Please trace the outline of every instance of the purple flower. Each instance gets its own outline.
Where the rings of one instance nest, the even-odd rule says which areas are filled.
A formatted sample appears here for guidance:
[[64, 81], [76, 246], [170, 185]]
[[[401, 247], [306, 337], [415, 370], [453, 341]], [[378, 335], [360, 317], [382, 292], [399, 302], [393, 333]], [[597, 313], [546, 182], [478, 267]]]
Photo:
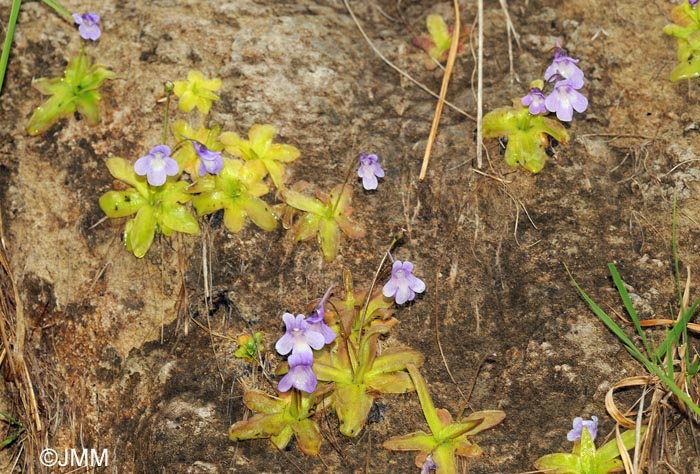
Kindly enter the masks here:
[[567, 80], [574, 89], [580, 89], [584, 83], [584, 73], [576, 64], [580, 60], [569, 57], [564, 49], [557, 45], [553, 62], [546, 70], [544, 76], [544, 80], [551, 82], [563, 80]]
[[277, 389], [281, 392], [287, 392], [293, 387], [303, 392], [312, 393], [315, 389], [317, 385], [317, 375], [312, 371], [313, 357], [311, 354], [292, 354], [288, 359], [289, 367], [289, 371], [280, 381]]
[[537, 115], [546, 112], [545, 97], [541, 89], [536, 87], [532, 87], [527, 95], [522, 98], [522, 106], [529, 106], [529, 112], [533, 115]]
[[434, 461], [432, 457], [432, 454], [428, 454], [421, 468], [420, 474], [430, 474], [430, 472], [437, 469], [438, 467], [436, 463]]
[[96, 13], [91, 12], [82, 14], [74, 13], [72, 16], [76, 24], [79, 25], [79, 32], [81, 37], [86, 40], [90, 40], [97, 41], [101, 35], [101, 31], [98, 25], [101, 17]]
[[383, 294], [387, 297], [394, 297], [397, 304], [403, 304], [408, 301], [412, 301], [415, 297], [416, 293], [422, 293], [426, 287], [424, 282], [413, 275], [413, 264], [408, 261], [402, 262], [397, 260], [393, 262], [392, 271], [392, 275], [390, 279], [383, 287]]
[[573, 429], [567, 433], [567, 439], [572, 442], [580, 439], [581, 437], [583, 428], [586, 428], [589, 432], [593, 440], [595, 440], [597, 434], [597, 430], [598, 418], [592, 415], [591, 420], [584, 420], [580, 417], [575, 418], [573, 421]]
[[290, 353], [297, 355], [311, 356], [311, 363], [313, 363], [313, 354], [312, 349], [318, 350], [322, 348], [324, 344], [324, 336], [320, 333], [310, 329], [308, 324], [304, 319], [304, 315], [300, 314], [296, 316], [290, 313], [284, 313], [283, 318], [286, 328], [286, 332], [277, 342], [275, 347], [278, 353], [282, 355]]
[[698, 0], [688, 0], [688, 2], [691, 7], [695, 7], [696, 3], [697, 5]]
[[372, 154], [363, 153], [359, 154], [360, 166], [357, 173], [360, 178], [362, 178], [363, 187], [367, 190], [373, 190], [377, 189], [378, 183], [377, 177], [384, 177], [384, 171], [379, 164], [377, 154]]
[[176, 176], [179, 171], [179, 167], [176, 161], [170, 155], [171, 152], [169, 147], [165, 145], [157, 145], [150, 150], [149, 154], [138, 159], [134, 166], [136, 174], [142, 176], [146, 175], [148, 183], [153, 186], [159, 186], [164, 184], [168, 176]]
[[221, 152], [216, 152], [209, 149], [202, 143], [196, 140], [186, 137], [191, 142], [197, 155], [200, 159], [200, 164], [198, 170], [200, 176], [204, 176], [208, 172], [214, 175], [218, 174], [222, 169], [224, 165], [223, 157]]
[[333, 285], [331, 285], [326, 292], [321, 300], [310, 314], [306, 321], [308, 325], [308, 330], [320, 333], [324, 338], [324, 344], [330, 344], [335, 340], [336, 336], [335, 332], [325, 324], [325, 307], [324, 309], [325, 302], [329, 296], [332, 289], [333, 289]]
[[567, 81], [560, 81], [555, 84], [554, 89], [545, 100], [545, 107], [551, 112], [555, 112], [558, 119], [562, 121], [571, 121], [573, 116], [573, 110], [580, 112], [584, 112], [588, 105], [588, 101], [586, 97], [577, 91], [575, 87]]

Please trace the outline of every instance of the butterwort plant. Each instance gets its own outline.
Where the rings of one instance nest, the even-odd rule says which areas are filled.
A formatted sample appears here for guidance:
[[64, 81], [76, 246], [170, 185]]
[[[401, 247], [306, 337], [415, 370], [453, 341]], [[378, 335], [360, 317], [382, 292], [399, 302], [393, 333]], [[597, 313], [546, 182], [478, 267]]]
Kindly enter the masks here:
[[228, 437], [235, 441], [260, 438], [269, 438], [277, 448], [284, 449], [291, 440], [292, 436], [296, 437], [300, 449], [307, 455], [318, 455], [322, 439], [318, 424], [312, 418], [320, 401], [324, 398], [331, 388], [327, 383], [318, 389], [318, 380], [313, 368], [314, 364], [314, 352], [333, 342], [337, 336], [325, 323], [323, 305], [331, 289], [329, 289], [317, 308], [307, 317], [302, 314], [283, 313], [285, 332], [276, 343], [275, 348], [280, 355], [289, 355], [287, 364], [284, 368], [287, 372], [278, 383], [278, 397], [272, 396], [260, 390], [247, 390], [243, 397], [246, 406], [257, 413], [247, 420], [240, 421], [231, 426]]
[[[452, 33], [453, 29], [449, 27], [442, 16], [437, 14], [430, 14], [426, 19], [426, 24], [428, 35], [422, 35], [414, 38], [413, 45], [421, 49], [425, 50], [433, 60], [425, 63], [430, 69], [435, 67], [435, 61], [440, 62], [444, 62], [447, 58], [452, 41]], [[462, 54], [464, 50], [464, 43], [468, 36], [469, 31], [467, 27], [463, 27], [459, 37], [459, 43], [457, 47], [457, 53]]]
[[292, 188], [284, 189], [281, 193], [283, 199], [289, 207], [302, 212], [301, 216], [297, 217], [290, 230], [293, 239], [298, 242], [308, 240], [316, 237], [320, 243], [324, 258], [328, 261], [334, 260], [338, 253], [341, 236], [341, 232], [352, 238], [357, 239], [365, 235], [365, 228], [351, 217], [352, 211], [351, 205], [353, 192], [352, 186], [345, 184], [339, 184], [332, 189], [330, 193], [317, 192], [315, 197], [308, 196]]
[[300, 157], [301, 152], [293, 145], [273, 142], [277, 132], [275, 127], [270, 124], [254, 124], [249, 130], [247, 140], [232, 132], [225, 132], [221, 134], [220, 139], [227, 152], [233, 156], [243, 160], [251, 167], [257, 169], [264, 176], [268, 175], [276, 188], [280, 190], [284, 188], [283, 179], [286, 165]]
[[347, 270], [344, 274], [344, 296], [331, 299], [328, 319], [339, 335], [335, 343], [319, 354], [315, 367], [319, 380], [333, 382], [333, 390], [327, 402], [333, 407], [340, 421], [340, 432], [347, 436], [356, 437], [365, 425], [372, 405], [379, 395], [412, 392], [414, 388], [406, 369], [406, 364], [423, 365], [424, 355], [408, 347], [393, 347], [378, 353], [379, 337], [387, 335], [398, 322], [393, 316], [394, 301], [378, 288], [374, 290], [354, 291], [351, 273]]
[[676, 6], [672, 9], [671, 16], [673, 23], [665, 26], [663, 32], [677, 39], [677, 57], [678, 63], [674, 69], [670, 72], [670, 80], [675, 82], [686, 79], [690, 79], [700, 77], [700, 14], [697, 0], [685, 0], [681, 4]]
[[224, 213], [224, 224], [229, 231], [233, 233], [241, 232], [249, 219], [260, 228], [266, 231], [270, 231], [277, 227], [277, 221], [272, 209], [261, 197], [269, 193], [269, 186], [263, 181], [265, 174], [264, 170], [239, 159], [226, 157], [222, 158], [223, 162], [220, 171], [215, 175], [209, 174], [198, 179], [188, 188], [188, 192], [196, 195], [193, 199], [194, 208], [199, 216], [210, 214], [223, 209]]
[[174, 81], [174, 93], [179, 98], [178, 107], [184, 112], [189, 112], [196, 108], [200, 112], [204, 115], [208, 114], [213, 102], [219, 100], [219, 96], [215, 93], [221, 88], [222, 82], [220, 78], [206, 79], [202, 73], [198, 71], [190, 70], [185, 81]]
[[[575, 112], [582, 113], [588, 108], [588, 100], [580, 91], [584, 85], [584, 73], [577, 65], [579, 60], [569, 56], [566, 50], [557, 45], [552, 63], [545, 69], [544, 78], [532, 82], [528, 93], [523, 97], [513, 100], [513, 106], [495, 109], [484, 116], [483, 122], [484, 138], [500, 138], [506, 143], [505, 158], [506, 163], [511, 166], [521, 166], [536, 174], [542, 170], [552, 146], [559, 143], [566, 144], [570, 137], [562, 122], [571, 122]], [[547, 115], [554, 114], [556, 119]]]
[[[27, 130], [30, 135], [36, 135], [42, 133], [59, 120], [72, 116], [77, 113], [84, 117], [91, 126], [99, 123], [99, 108], [102, 97], [99, 91], [105, 81], [114, 77], [115, 73], [98, 64], [94, 64], [83, 46], [75, 57], [70, 60], [64, 72], [63, 77], [35, 79], [31, 85], [41, 93], [50, 96], [45, 102], [34, 111], [27, 126]], [[81, 38], [92, 41], [97, 40], [102, 33], [98, 25], [100, 16], [95, 13], [72, 14], [79, 27]]]
[[[197, 234], [200, 230], [199, 224], [187, 205], [193, 198], [188, 181], [182, 180], [183, 170], [180, 164], [172, 157], [172, 149], [166, 144], [168, 133], [168, 113], [171, 94], [174, 88], [172, 83], [165, 82], [166, 100], [164, 112], [163, 142], [151, 148], [147, 154], [140, 157], [132, 164], [129, 160], [119, 157], [110, 158], [105, 162], [112, 176], [127, 186], [126, 190], [110, 190], [100, 197], [99, 204], [104, 213], [111, 218], [133, 217], [126, 221], [123, 234], [125, 247], [138, 258], [143, 258], [151, 247], [156, 235], [161, 234], [169, 236], [174, 232], [189, 234]], [[220, 156], [210, 150], [202, 143], [193, 139], [188, 139], [196, 154], [202, 160], [199, 170], [207, 174], [221, 171]]]
[[178, 179], [180, 174], [177, 164], [169, 155], [169, 148], [163, 144], [152, 148], [148, 154], [138, 160], [136, 166], [126, 159], [118, 157], [109, 158], [106, 164], [113, 177], [129, 186], [126, 190], [111, 190], [102, 195], [99, 200], [100, 207], [109, 218], [117, 218], [135, 216], [126, 222], [123, 235], [126, 248], [139, 258], [143, 258], [152, 245], [155, 235], [161, 233], [167, 237], [175, 231], [188, 234], [197, 234], [200, 230], [198, 222], [185, 205], [193, 198], [186, 190], [188, 183]]
[[[99, 90], [106, 80], [113, 78], [115, 74], [103, 66], [93, 63], [91, 58], [87, 55], [85, 45], [82, 45], [77, 55], [70, 60], [64, 72], [63, 77], [47, 78], [40, 78], [33, 81], [31, 85], [42, 94], [51, 96], [34, 111], [27, 126], [28, 135], [36, 135], [44, 132], [60, 119], [79, 114], [91, 125], [96, 125], [100, 119], [99, 114], [100, 104], [102, 96]], [[96, 41], [100, 38], [102, 33], [99, 26], [100, 16], [97, 12], [77, 13], [70, 14], [61, 5], [53, 1], [47, 3], [63, 16], [71, 19], [77, 25], [80, 37], [88, 43]]]
[[[607, 474], [613, 472], [620, 472], [624, 470], [619, 446], [622, 445], [626, 451], [635, 446], [635, 430], [629, 430], [622, 433], [619, 440], [613, 439], [599, 448], [595, 447], [595, 440], [597, 436], [597, 429], [598, 419], [594, 415], [589, 421], [579, 417], [575, 418], [573, 422], [573, 429], [567, 433], [567, 439], [575, 444], [571, 453], [556, 453], [546, 455], [535, 461], [535, 467], [542, 472], [565, 474]], [[642, 427], [640, 432], [643, 436], [646, 427]]]
[[430, 433], [421, 430], [405, 435], [393, 437], [383, 443], [384, 448], [389, 450], [412, 451], [418, 451], [415, 461], [417, 467], [426, 469], [426, 464], [437, 469], [437, 474], [457, 474], [458, 470], [456, 456], [469, 457], [476, 457], [482, 454], [482, 450], [471, 438], [480, 432], [493, 427], [500, 423], [505, 417], [505, 412], [498, 410], [489, 410], [474, 412], [460, 420], [454, 420], [451, 414], [445, 409], [436, 409], [428, 391], [427, 384], [415, 365], [408, 363], [406, 367], [415, 387]]

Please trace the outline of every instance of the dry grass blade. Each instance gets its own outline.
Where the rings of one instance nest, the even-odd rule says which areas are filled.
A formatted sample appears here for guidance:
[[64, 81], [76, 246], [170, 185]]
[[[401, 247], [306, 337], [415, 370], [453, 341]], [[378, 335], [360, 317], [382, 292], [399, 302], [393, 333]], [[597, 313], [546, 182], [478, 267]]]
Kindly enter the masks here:
[[478, 30], [477, 53], [477, 133], [476, 154], [477, 168], [480, 169], [483, 167], [483, 53], [484, 31], [484, 13], [483, 0], [478, 0]]
[[423, 181], [426, 175], [432, 148], [437, 132], [444, 102], [446, 97], [447, 91], [457, 54], [459, 39], [461, 28], [459, 10], [459, 5], [457, 0], [453, 0], [454, 12], [455, 17], [449, 53], [446, 65], [440, 92], [440, 96], [437, 103], [433, 120], [425, 152], [419, 177], [419, 181]]
[[36, 469], [32, 460], [38, 459], [38, 455], [41, 449], [41, 439], [39, 435], [43, 428], [27, 357], [25, 353], [26, 327], [25, 317], [19, 291], [13, 276], [7, 256], [2, 231], [2, 221], [0, 217], [0, 318], [0, 341], [2, 345], [2, 371], [5, 381], [14, 385], [16, 397], [14, 401], [18, 414], [18, 418], [27, 433], [24, 443], [20, 448], [24, 453], [25, 462], [21, 472], [34, 473]]
[[611, 417], [620, 425], [629, 429], [634, 429], [636, 426], [636, 421], [625, 414], [635, 416], [637, 412], [621, 411], [617, 406], [614, 399], [614, 392], [622, 388], [633, 387], [637, 386], [641, 387], [648, 386], [652, 386], [656, 384], [658, 380], [650, 376], [637, 376], [626, 378], [618, 382], [610, 388], [606, 394], [605, 401], [606, 408]]
[[628, 452], [625, 448], [623, 440], [620, 432], [619, 425], [616, 425], [615, 430], [615, 434], [617, 446], [620, 453], [620, 457], [622, 461], [626, 474], [636, 474], [633, 469], [632, 462]]

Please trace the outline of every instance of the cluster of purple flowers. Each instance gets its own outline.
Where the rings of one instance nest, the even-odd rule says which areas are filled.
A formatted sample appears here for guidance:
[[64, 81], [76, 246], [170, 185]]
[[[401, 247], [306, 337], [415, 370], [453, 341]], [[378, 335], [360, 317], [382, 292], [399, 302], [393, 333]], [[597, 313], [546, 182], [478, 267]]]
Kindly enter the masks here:
[[522, 104], [528, 107], [530, 113], [536, 115], [548, 112], [556, 113], [557, 118], [562, 121], [571, 121], [573, 117], [573, 111], [584, 112], [588, 105], [588, 99], [578, 91], [584, 86], [584, 72], [576, 65], [579, 61], [568, 56], [566, 50], [557, 45], [553, 62], [546, 70], [544, 76], [545, 81], [554, 83], [552, 92], [547, 97], [539, 87], [532, 87], [527, 95], [522, 98]]
[[[162, 186], [166, 181], [168, 176], [176, 176], [179, 172], [179, 166], [175, 159], [171, 158], [171, 149], [166, 145], [157, 145], [151, 149], [147, 155], [140, 158], [135, 162], [134, 167], [136, 174], [140, 176], [146, 176], [149, 184], [153, 186]], [[224, 164], [221, 152], [215, 152], [209, 149], [203, 144], [195, 140], [187, 138], [192, 142], [195, 151], [200, 159], [199, 173], [202, 177], [208, 172], [211, 174], [218, 174], [222, 169]]]
[[286, 328], [285, 334], [275, 344], [276, 351], [282, 355], [290, 354], [288, 358], [289, 372], [279, 381], [278, 388], [280, 392], [287, 392], [293, 387], [303, 392], [312, 393], [317, 387], [317, 378], [312, 368], [314, 360], [312, 351], [321, 349], [324, 345], [332, 343], [337, 335], [324, 323], [325, 313], [324, 304], [330, 293], [332, 285], [317, 306], [306, 319], [302, 313], [296, 316], [290, 313], [284, 313], [283, 318]]

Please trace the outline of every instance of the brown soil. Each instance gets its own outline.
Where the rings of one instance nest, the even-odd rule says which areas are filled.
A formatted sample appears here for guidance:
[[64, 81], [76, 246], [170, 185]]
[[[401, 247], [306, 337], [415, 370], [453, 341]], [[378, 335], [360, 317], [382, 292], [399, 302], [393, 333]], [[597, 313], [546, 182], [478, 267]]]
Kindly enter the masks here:
[[[23, 4], [0, 110], [0, 197], [4, 237], [29, 324], [27, 348], [38, 359], [36, 389], [45, 423], [41, 446], [108, 448], [111, 462], [105, 473], [393, 473], [416, 472], [412, 453], [389, 452], [380, 447], [385, 438], [427, 428], [415, 394], [381, 397], [367, 429], [354, 440], [339, 435], [334, 414], [320, 416], [325, 440], [319, 458], [304, 457], [296, 447], [280, 453], [266, 440], [234, 443], [227, 438], [227, 427], [244, 416], [243, 385], [252, 383], [249, 366], [233, 357], [236, 336], [250, 330], [263, 332], [272, 368], [281, 362], [272, 345], [282, 333], [281, 313], [301, 312], [349, 267], [358, 286], [368, 284], [392, 236], [402, 228], [407, 236], [393, 254], [412, 261], [429, 288], [414, 304], [397, 310], [398, 325], [387, 344], [405, 344], [426, 354], [424, 373], [436, 405], [457, 414], [469, 393], [469, 409], [502, 409], [508, 414], [503, 424], [476, 437], [485, 454], [464, 464], [464, 473], [514, 473], [532, 470], [534, 460], [547, 453], [571, 449], [565, 437], [574, 416], [599, 416], [601, 437], [613, 433], [614, 423], [605, 413], [604, 394], [618, 379], [645, 373], [587, 307], [566, 276], [564, 263], [601, 306], [623, 311], [605, 266], [615, 261], [643, 316], [665, 317], [676, 308], [671, 247], [672, 201], [677, 195], [680, 258], [684, 267], [699, 268], [700, 173], [696, 160], [700, 108], [695, 83], [672, 84], [666, 79], [675, 59], [675, 43], [660, 30], [669, 20], [669, 2], [639, 3], [529, 1], [509, 7], [519, 39], [510, 73], [505, 18], [498, 2], [485, 2], [484, 110], [508, 105], [542, 74], [559, 40], [586, 71], [590, 108], [571, 123], [571, 144], [559, 148], [538, 176], [504, 165], [496, 140], [486, 141], [489, 158], [482, 173], [475, 173], [475, 123], [446, 107], [426, 181], [417, 180], [436, 101], [390, 69], [366, 44], [341, 1], [240, 0], [233, 2], [102, 2], [103, 38], [88, 50], [120, 76], [106, 85], [102, 124], [90, 129], [84, 121], [63, 120], [41, 136], [29, 138], [23, 128], [41, 97], [31, 86], [32, 78], [59, 75], [78, 47], [76, 35], [41, 3]], [[162, 105], [157, 103], [164, 80], [183, 79], [191, 68], [223, 79], [220, 99], [208, 120], [243, 135], [253, 123], [273, 123], [279, 130], [278, 141], [297, 145], [303, 156], [290, 167], [289, 183], [303, 179], [325, 190], [342, 181], [350, 161], [361, 151], [377, 152], [387, 173], [377, 192], [364, 192], [356, 185], [355, 216], [369, 228], [365, 239], [341, 243], [341, 256], [325, 263], [315, 242], [292, 245], [281, 228], [265, 234], [252, 226], [233, 236], [213, 219], [202, 236], [157, 240], [144, 260], [135, 259], [120, 243], [123, 220], [100, 222], [99, 196], [114, 185], [104, 162], [110, 155], [136, 159], [161, 140]], [[350, 2], [361, 23], [382, 53], [433, 90], [439, 90], [441, 75], [424, 68], [424, 54], [410, 45], [431, 12], [452, 18], [451, 2]], [[700, 472], [687, 421], [669, 432], [669, 463], [679, 472]], [[475, 114], [472, 55], [459, 57], [447, 98], [463, 109]], [[212, 267], [212, 300], [205, 308], [202, 269], [203, 241]], [[476, 14], [476, 2], [461, 2], [463, 22], [471, 24]], [[13, 387], [7, 383], [3, 404], [10, 412]], [[437, 334], [454, 381], [449, 377], [436, 341]], [[10, 3], [4, 0], [0, 16], [6, 18]]]

